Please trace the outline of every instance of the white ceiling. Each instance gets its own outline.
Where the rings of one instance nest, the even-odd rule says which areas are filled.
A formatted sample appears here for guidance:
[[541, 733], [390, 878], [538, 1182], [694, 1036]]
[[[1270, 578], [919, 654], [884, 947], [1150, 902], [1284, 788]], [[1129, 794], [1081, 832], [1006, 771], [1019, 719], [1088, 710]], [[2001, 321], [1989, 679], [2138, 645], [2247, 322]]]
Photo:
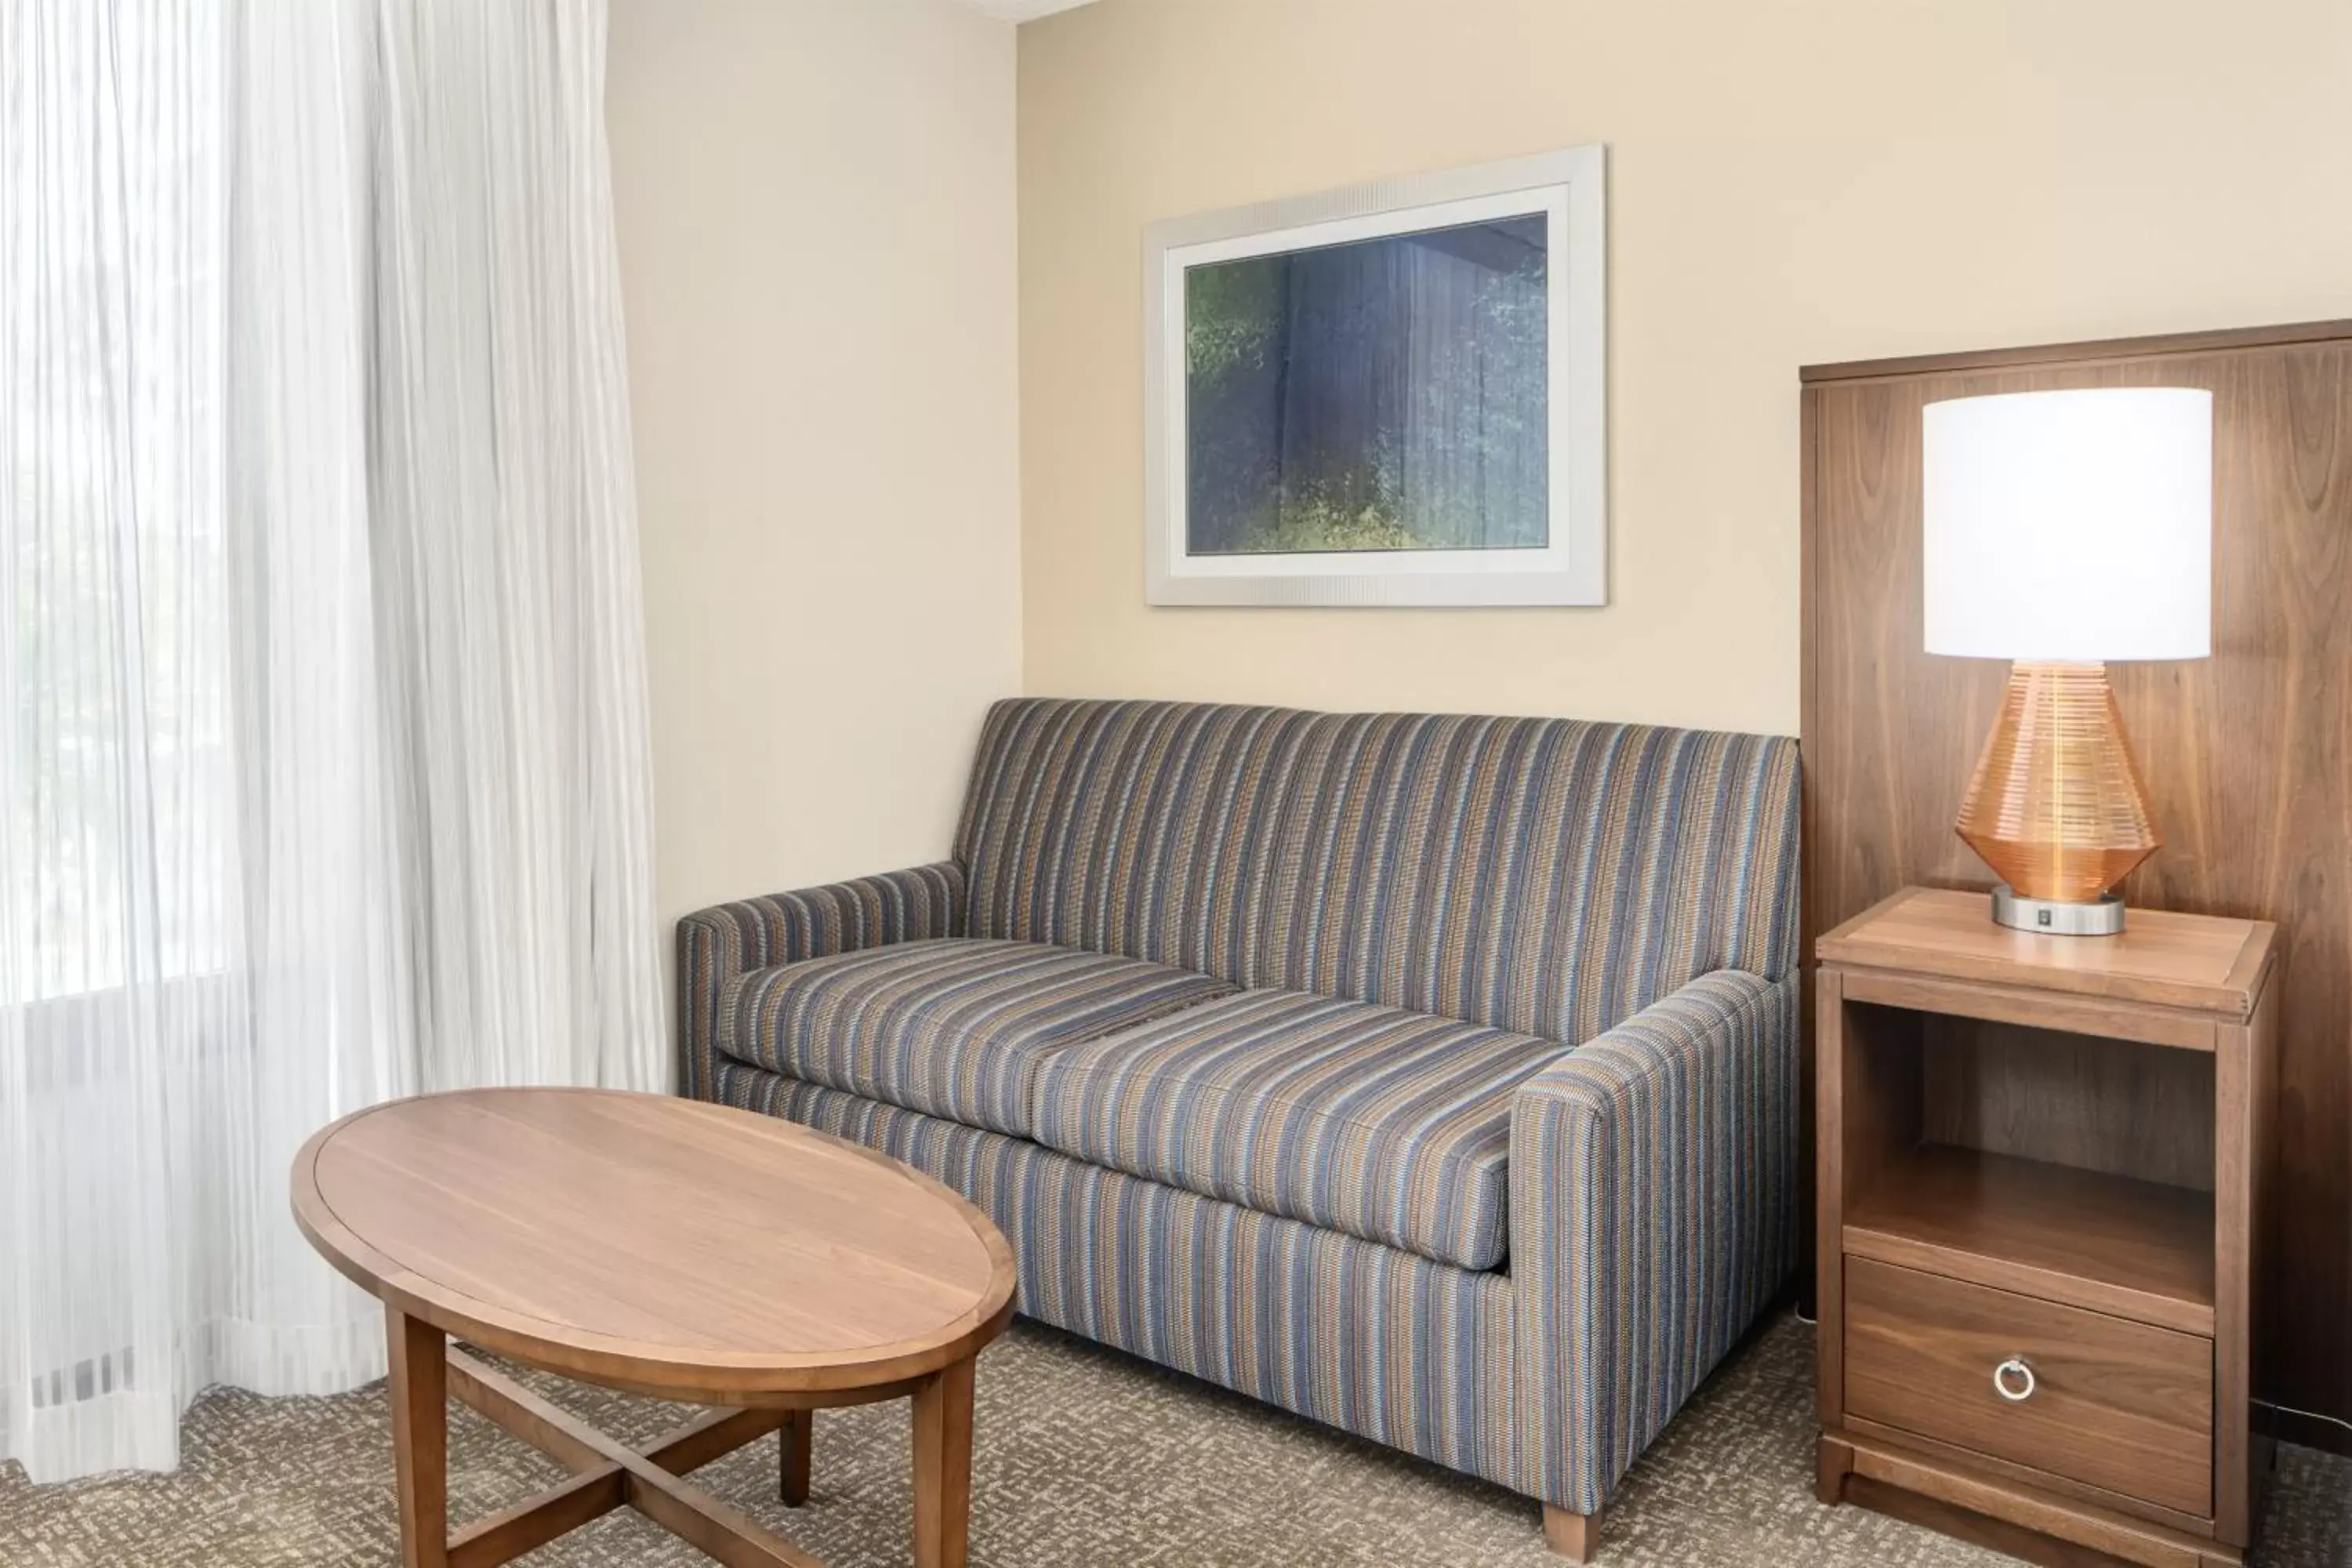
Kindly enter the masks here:
[[966, 0], [967, 4], [989, 15], [1017, 23], [1088, 4], [1091, 0]]

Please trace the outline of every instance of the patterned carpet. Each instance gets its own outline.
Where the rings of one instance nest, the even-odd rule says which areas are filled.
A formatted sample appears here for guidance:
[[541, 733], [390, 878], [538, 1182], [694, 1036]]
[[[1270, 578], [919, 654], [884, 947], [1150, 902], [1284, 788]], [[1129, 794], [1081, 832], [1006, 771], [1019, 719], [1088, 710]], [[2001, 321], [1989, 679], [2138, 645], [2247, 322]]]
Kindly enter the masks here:
[[[1397, 1563], [1549, 1568], [1533, 1503], [1042, 1328], [1024, 1323], [982, 1358], [972, 1559], [986, 1568], [1319, 1568]], [[380, 1388], [328, 1400], [268, 1400], [225, 1391], [205, 1397], [190, 1415], [178, 1474], [114, 1478], [36, 1491], [13, 1467], [0, 1471], [0, 1563], [11, 1568], [203, 1568], [396, 1562], [387, 1421]], [[1609, 1519], [1601, 1562], [1627, 1568], [1817, 1564], [1823, 1568], [1989, 1568], [2001, 1559], [1854, 1508], [1823, 1509], [1811, 1500], [1811, 1330], [1784, 1317], [1751, 1342], [1698, 1396], [1629, 1479]], [[896, 1568], [908, 1560], [908, 1418], [904, 1404], [820, 1414], [813, 1502], [799, 1511], [774, 1504], [772, 1443], [762, 1442], [698, 1473], [699, 1480], [840, 1568]], [[2352, 1568], [2352, 1461], [2284, 1449], [2259, 1561], [2272, 1568]], [[554, 1468], [466, 1411], [452, 1415], [453, 1515], [470, 1521], [558, 1478]], [[534, 1565], [705, 1565], [709, 1561], [633, 1515], [612, 1516], [523, 1561]], [[666, 1407], [533, 1376], [568, 1405], [633, 1441], [675, 1423]]]

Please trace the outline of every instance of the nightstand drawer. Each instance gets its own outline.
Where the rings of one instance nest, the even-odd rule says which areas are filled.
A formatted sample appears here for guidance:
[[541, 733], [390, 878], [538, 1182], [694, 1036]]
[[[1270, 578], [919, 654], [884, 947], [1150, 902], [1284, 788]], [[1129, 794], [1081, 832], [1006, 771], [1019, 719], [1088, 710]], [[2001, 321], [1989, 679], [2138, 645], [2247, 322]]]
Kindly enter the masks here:
[[[2194, 1516], [2212, 1514], [2213, 1350], [2209, 1340], [1858, 1258], [1845, 1258], [1843, 1405], [1849, 1414]], [[1995, 1389], [1995, 1369], [2012, 1360], [2023, 1365], [2007, 1373], [2008, 1398]]]

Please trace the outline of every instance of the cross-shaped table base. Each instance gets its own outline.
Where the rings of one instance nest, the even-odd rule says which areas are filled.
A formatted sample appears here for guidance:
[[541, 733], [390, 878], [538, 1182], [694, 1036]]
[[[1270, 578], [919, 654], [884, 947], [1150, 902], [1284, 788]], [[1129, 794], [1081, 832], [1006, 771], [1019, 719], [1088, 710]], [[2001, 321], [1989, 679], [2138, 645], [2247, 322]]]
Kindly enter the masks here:
[[[787, 1507], [806, 1501], [811, 1463], [814, 1406], [718, 1409], [665, 1435], [642, 1453], [632, 1449], [449, 1344], [439, 1329], [388, 1307], [392, 1404], [404, 1568], [495, 1568], [621, 1507], [632, 1507], [730, 1568], [824, 1568], [818, 1560], [773, 1534], [749, 1515], [688, 1484], [682, 1477], [772, 1432], [779, 1433], [779, 1492]], [[919, 1568], [963, 1568], [969, 1508], [973, 1362], [969, 1358], [908, 1384], [856, 1390], [855, 1403], [908, 1395], [915, 1401], [915, 1559]], [[446, 1400], [452, 1396], [566, 1467], [571, 1479], [450, 1534], [446, 1509]]]

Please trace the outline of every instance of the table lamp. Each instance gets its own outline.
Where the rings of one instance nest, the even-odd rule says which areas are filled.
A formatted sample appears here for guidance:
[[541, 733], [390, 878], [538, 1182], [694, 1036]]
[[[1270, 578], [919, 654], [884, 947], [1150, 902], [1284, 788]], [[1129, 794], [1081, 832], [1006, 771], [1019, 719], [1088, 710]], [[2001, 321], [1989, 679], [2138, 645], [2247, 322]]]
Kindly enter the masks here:
[[1992, 918], [2006, 926], [2059, 935], [2111, 935], [2124, 929], [2124, 905], [2113, 888], [2160, 845], [2105, 670], [2107, 661], [2201, 658], [2210, 655], [2212, 395], [2200, 388], [2102, 388], [1964, 397], [1924, 408], [1924, 623], [1928, 653], [2013, 660], [2002, 705], [1969, 787], [1955, 830], [2002, 880], [1992, 896]]

